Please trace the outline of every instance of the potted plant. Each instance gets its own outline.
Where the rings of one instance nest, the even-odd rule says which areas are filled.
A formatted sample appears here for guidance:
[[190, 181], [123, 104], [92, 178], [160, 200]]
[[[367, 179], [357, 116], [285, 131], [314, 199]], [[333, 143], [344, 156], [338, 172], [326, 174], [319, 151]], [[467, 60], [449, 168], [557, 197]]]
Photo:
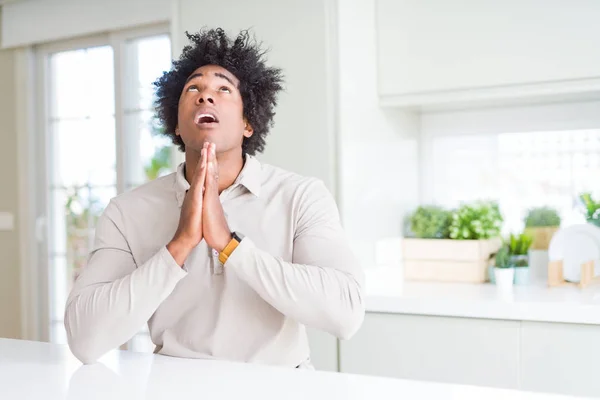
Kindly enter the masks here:
[[464, 204], [452, 214], [452, 219], [449, 230], [449, 235], [451, 239], [462, 240], [472, 240], [487, 239], [499, 237], [503, 221], [498, 205], [494, 202], [478, 202], [471, 204]]
[[511, 288], [513, 284], [514, 278], [514, 269], [512, 263], [511, 263], [509, 247], [507, 245], [503, 245], [498, 251], [495, 256], [494, 269], [495, 280], [497, 287], [501, 290], [506, 290]]
[[450, 211], [444, 209], [438, 206], [420, 206], [410, 217], [410, 229], [413, 235], [416, 237], [424, 239], [444, 239], [449, 238], [449, 229], [452, 215]]
[[593, 198], [591, 193], [585, 193], [580, 194], [579, 198], [584, 207], [584, 214], [587, 222], [595, 225], [600, 227], [600, 203], [596, 202]]
[[531, 250], [547, 250], [550, 242], [554, 234], [559, 228], [561, 221], [561, 219], [558, 213], [555, 209], [548, 207], [539, 207], [529, 210], [524, 220], [525, 226], [525, 233], [533, 238], [531, 246]]
[[514, 267], [514, 283], [518, 285], [525, 285], [529, 283], [529, 250], [533, 241], [532, 237], [524, 233], [517, 235], [511, 234], [509, 240], [508, 244], [511, 263]]
[[497, 204], [489, 202], [476, 202], [471, 204], [465, 204], [455, 210], [448, 210], [435, 206], [421, 206], [410, 217], [411, 237], [404, 238], [402, 251], [405, 279], [410, 280], [468, 282], [477, 283], [486, 281], [488, 274], [488, 266], [492, 256], [502, 244], [499, 236], [502, 220]]

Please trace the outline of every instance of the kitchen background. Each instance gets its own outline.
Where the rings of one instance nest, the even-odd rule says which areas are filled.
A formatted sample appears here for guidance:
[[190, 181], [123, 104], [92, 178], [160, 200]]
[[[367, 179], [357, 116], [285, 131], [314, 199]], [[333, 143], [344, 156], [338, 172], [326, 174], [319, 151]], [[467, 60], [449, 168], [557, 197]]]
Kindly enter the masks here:
[[[250, 27], [271, 49], [269, 61], [285, 70], [287, 85], [279, 103], [275, 125], [262, 161], [323, 179], [337, 200], [347, 234], [368, 273], [368, 313], [360, 333], [345, 343], [319, 332], [310, 332], [314, 361], [320, 369], [561, 392], [600, 395], [600, 384], [594, 374], [600, 354], [600, 321], [594, 287], [547, 287], [558, 266], [549, 264], [548, 241], [559, 225], [575, 241], [597, 242], [593, 225], [600, 189], [600, 2], [592, 0], [421, 0], [233, 0], [225, 3], [199, 0], [1, 0], [0, 111], [2, 145], [0, 149], [0, 336], [65, 342], [62, 315], [68, 291], [92, 244], [94, 224], [110, 197], [171, 171], [183, 159], [162, 136], [153, 119], [151, 84], [185, 45], [184, 32], [217, 25], [233, 32]], [[524, 219], [533, 208], [549, 207], [538, 225], [550, 225], [544, 245], [529, 247], [537, 234], [525, 228]], [[559, 252], [566, 276], [574, 273], [580, 282], [578, 255], [590, 251], [590, 262], [600, 257], [599, 248]], [[463, 259], [469, 251], [439, 239], [448, 237], [483, 240], [471, 258]], [[143, 351], [152, 350], [144, 328], [125, 348]], [[513, 233], [515, 241], [505, 255], [493, 239]], [[495, 266], [512, 275], [495, 283]], [[517, 266], [519, 253], [526, 254], [527, 274]], [[403, 236], [436, 237], [435, 241], [402, 240]], [[482, 233], [479, 222], [490, 228]]]

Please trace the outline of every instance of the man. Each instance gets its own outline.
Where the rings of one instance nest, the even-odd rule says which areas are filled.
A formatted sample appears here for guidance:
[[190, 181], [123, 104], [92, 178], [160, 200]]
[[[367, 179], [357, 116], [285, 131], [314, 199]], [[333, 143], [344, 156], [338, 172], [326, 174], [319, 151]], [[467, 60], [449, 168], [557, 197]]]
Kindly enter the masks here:
[[70, 349], [83, 363], [91, 363], [106, 352], [128, 341], [147, 323], [157, 353], [178, 357], [223, 359], [295, 367], [311, 367], [305, 326], [323, 330], [342, 338], [348, 338], [359, 328], [364, 316], [363, 274], [344, 237], [335, 203], [323, 183], [313, 178], [306, 178], [260, 162], [252, 156], [264, 149], [266, 136], [272, 123], [277, 94], [282, 88], [281, 70], [266, 66], [260, 47], [244, 31], [233, 41], [219, 28], [187, 36], [192, 43], [185, 47], [180, 58], [157, 82], [157, 111], [167, 133], [185, 154], [185, 160], [175, 172], [112, 199], [97, 224], [94, 248], [67, 301], [65, 323]]

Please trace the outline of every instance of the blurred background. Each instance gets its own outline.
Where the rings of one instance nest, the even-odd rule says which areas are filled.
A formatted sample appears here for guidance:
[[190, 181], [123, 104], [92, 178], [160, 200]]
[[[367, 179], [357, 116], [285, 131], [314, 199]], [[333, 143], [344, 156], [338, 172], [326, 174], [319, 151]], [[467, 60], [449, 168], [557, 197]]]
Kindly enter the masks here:
[[[575, 287], [548, 288], [549, 242], [555, 232], [571, 227], [596, 226], [600, 181], [600, 2], [593, 0], [283, 0], [233, 0], [226, 2], [193, 0], [0, 0], [0, 326], [0, 336], [65, 343], [63, 314], [66, 297], [92, 246], [96, 219], [113, 196], [175, 170], [184, 157], [164, 138], [154, 117], [152, 84], [186, 45], [184, 32], [219, 26], [234, 34], [249, 27], [270, 49], [269, 63], [284, 68], [286, 84], [262, 161], [324, 180], [336, 199], [347, 234], [368, 275], [370, 313], [357, 337], [345, 343], [315, 331], [310, 334], [316, 366], [329, 370], [563, 392], [600, 393], [600, 384], [592, 373], [600, 355], [600, 317], [595, 317], [596, 295]], [[528, 277], [519, 279], [519, 264], [513, 261], [509, 301], [497, 296], [492, 269], [508, 267], [493, 259], [499, 247], [478, 251], [497, 238], [504, 239], [511, 256], [525, 255]], [[559, 247], [555, 261], [565, 260], [565, 270], [600, 257], [600, 243], [594, 248]], [[144, 327], [124, 348], [140, 351], [153, 350]], [[465, 255], [473, 249], [436, 247], [458, 239], [476, 244], [475, 262]], [[441, 254], [435, 265], [424, 262], [423, 252]], [[545, 240], [527, 228], [551, 227]], [[581, 283], [583, 278], [566, 276], [568, 283]], [[477, 273], [466, 272], [465, 265], [471, 261]], [[542, 303], [551, 308], [528, 311]], [[455, 303], [456, 311], [442, 308]]]

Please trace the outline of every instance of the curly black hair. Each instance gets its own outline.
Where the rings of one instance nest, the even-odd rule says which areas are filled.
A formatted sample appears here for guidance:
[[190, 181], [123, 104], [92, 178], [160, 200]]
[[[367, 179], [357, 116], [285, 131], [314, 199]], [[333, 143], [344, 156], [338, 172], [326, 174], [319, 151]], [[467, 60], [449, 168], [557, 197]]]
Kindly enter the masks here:
[[179, 59], [173, 61], [171, 70], [166, 72], [154, 83], [157, 99], [155, 103], [158, 119], [163, 126], [165, 135], [169, 136], [181, 151], [185, 151], [185, 145], [180, 137], [175, 134], [178, 121], [178, 107], [179, 99], [187, 78], [198, 68], [205, 65], [217, 65], [223, 67], [237, 77], [240, 83], [238, 88], [242, 98], [244, 116], [253, 129], [253, 135], [248, 138], [244, 137], [242, 146], [243, 152], [252, 155], [264, 151], [266, 136], [273, 125], [274, 109], [277, 103], [277, 94], [283, 87], [283, 75], [281, 69], [266, 66], [264, 58], [266, 53], [246, 29], [233, 40], [220, 28], [215, 29], [204, 29], [194, 34], [185, 33], [192, 44], [185, 46]]

